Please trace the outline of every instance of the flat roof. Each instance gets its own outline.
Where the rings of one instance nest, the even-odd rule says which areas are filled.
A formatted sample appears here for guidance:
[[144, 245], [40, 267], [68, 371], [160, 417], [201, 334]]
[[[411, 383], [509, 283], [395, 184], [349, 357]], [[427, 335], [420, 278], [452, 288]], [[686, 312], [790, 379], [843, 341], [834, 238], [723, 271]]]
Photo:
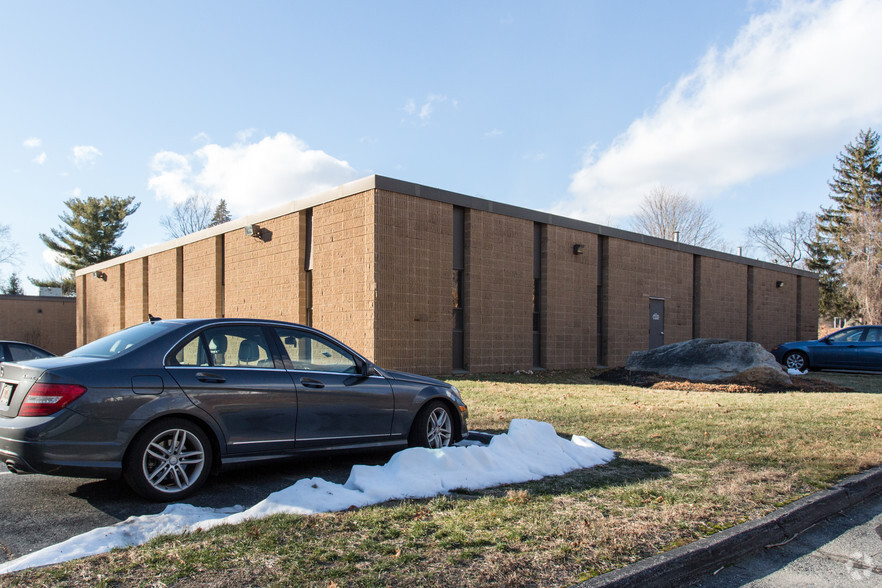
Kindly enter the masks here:
[[165, 251], [231, 231], [307, 209], [373, 189], [383, 190], [446, 203], [471, 209], [483, 211], [625, 240], [678, 251], [817, 279], [817, 273], [733, 254], [672, 241], [580, 220], [484, 199], [379, 175], [371, 175], [310, 196], [299, 198], [279, 206], [246, 216], [169, 241], [152, 246], [81, 269], [76, 272], [78, 276]]

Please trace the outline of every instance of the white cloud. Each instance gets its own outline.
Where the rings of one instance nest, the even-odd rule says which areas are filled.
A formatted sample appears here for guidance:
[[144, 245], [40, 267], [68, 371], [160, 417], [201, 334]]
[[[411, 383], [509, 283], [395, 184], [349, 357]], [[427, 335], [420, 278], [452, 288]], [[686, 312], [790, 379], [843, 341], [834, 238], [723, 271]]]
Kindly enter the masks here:
[[489, 131], [484, 134], [485, 138], [495, 138], [503, 135], [503, 131], [495, 128], [490, 131]]
[[43, 152], [39, 155], [37, 156], [31, 161], [39, 165], [43, 165], [45, 162], [47, 158], [47, 153]]
[[429, 123], [437, 107], [442, 105], [449, 106], [455, 109], [458, 107], [458, 100], [452, 99], [445, 95], [429, 94], [420, 106], [412, 99], [408, 99], [404, 106], [405, 113], [411, 117], [415, 117], [421, 124], [425, 125]]
[[32, 137], [25, 140], [22, 144], [27, 148], [39, 148], [42, 144], [41, 139], [34, 137]]
[[697, 198], [706, 198], [753, 178], [782, 170], [829, 150], [832, 140], [839, 150], [843, 133], [849, 136], [882, 120], [882, 54], [882, 3], [875, 0], [844, 0], [837, 2], [784, 1], [776, 10], [753, 17], [729, 48], [709, 50], [694, 71], [682, 77], [654, 111], [637, 120], [604, 151], [597, 156], [593, 147], [584, 158], [583, 166], [573, 177], [570, 187], [571, 199], [555, 206], [555, 212], [586, 218], [623, 217], [634, 213], [643, 197], [655, 184], [671, 185]]
[[44, 263], [52, 267], [57, 266], [59, 262], [62, 258], [58, 254], [52, 250], [47, 248], [42, 251], [41, 257]]
[[180, 154], [168, 151], [157, 153], [152, 160], [152, 175], [148, 184], [158, 198], [180, 203], [193, 194], [202, 194], [212, 198], [224, 198], [236, 214], [247, 214], [334, 187], [355, 178], [357, 172], [346, 162], [335, 158], [322, 151], [312, 149], [291, 134], [279, 133], [255, 142], [239, 142], [227, 147], [214, 144], [205, 145], [191, 154]]
[[74, 163], [79, 167], [89, 164], [94, 164], [98, 157], [100, 157], [102, 154], [95, 146], [74, 146], [72, 149]]

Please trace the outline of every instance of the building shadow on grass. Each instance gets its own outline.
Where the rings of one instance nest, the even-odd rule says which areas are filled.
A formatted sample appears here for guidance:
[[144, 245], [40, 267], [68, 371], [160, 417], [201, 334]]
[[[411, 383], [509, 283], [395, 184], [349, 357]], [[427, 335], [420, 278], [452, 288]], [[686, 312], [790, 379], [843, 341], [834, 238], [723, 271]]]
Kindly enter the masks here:
[[545, 477], [538, 480], [503, 485], [474, 491], [461, 489], [450, 492], [453, 497], [505, 496], [514, 488], [526, 490], [535, 495], [558, 495], [595, 489], [629, 486], [649, 480], [661, 479], [671, 477], [671, 472], [667, 467], [644, 461], [616, 457], [611, 462], [589, 468], [578, 469], [565, 474]]

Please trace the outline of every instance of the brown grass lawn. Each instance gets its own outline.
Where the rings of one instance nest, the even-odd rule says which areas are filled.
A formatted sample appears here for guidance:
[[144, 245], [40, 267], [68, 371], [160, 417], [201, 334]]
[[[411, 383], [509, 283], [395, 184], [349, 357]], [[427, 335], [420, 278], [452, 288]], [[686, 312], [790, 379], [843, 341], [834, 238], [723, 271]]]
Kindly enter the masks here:
[[502, 432], [515, 417], [550, 421], [562, 435], [582, 434], [617, 452], [618, 458], [607, 465], [533, 482], [421, 500], [398, 501], [352, 511], [303, 517], [276, 516], [234, 527], [155, 540], [149, 544], [44, 569], [30, 570], [0, 578], [0, 584], [15, 586], [51, 585], [162, 586], [231, 585], [399, 586], [408, 585], [568, 585], [764, 514], [848, 475], [882, 462], [882, 376], [822, 373], [806, 376], [799, 387], [812, 391], [745, 392], [669, 383], [650, 388], [609, 383], [593, 379], [595, 372], [579, 371], [512, 376], [472, 377], [455, 381], [471, 407], [471, 429]]

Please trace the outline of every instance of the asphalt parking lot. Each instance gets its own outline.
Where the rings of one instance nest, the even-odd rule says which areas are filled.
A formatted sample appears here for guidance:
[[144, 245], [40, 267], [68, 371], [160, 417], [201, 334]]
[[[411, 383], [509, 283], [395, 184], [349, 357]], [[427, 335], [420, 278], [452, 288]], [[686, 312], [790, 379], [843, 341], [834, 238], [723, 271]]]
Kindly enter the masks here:
[[[0, 562], [8, 561], [99, 527], [111, 525], [131, 517], [158, 513], [165, 509], [166, 504], [148, 502], [133, 493], [122, 481], [57, 477], [38, 475], [15, 475], [4, 472], [0, 476], [0, 494], [3, 498], [3, 515], [0, 519]], [[379, 465], [386, 463], [393, 453], [386, 451], [304, 458], [225, 472], [210, 479], [206, 487], [185, 501], [195, 506], [218, 508], [239, 505], [247, 508], [257, 503], [273, 492], [286, 488], [302, 478], [320, 477], [331, 482], [345, 483], [354, 464]]]

